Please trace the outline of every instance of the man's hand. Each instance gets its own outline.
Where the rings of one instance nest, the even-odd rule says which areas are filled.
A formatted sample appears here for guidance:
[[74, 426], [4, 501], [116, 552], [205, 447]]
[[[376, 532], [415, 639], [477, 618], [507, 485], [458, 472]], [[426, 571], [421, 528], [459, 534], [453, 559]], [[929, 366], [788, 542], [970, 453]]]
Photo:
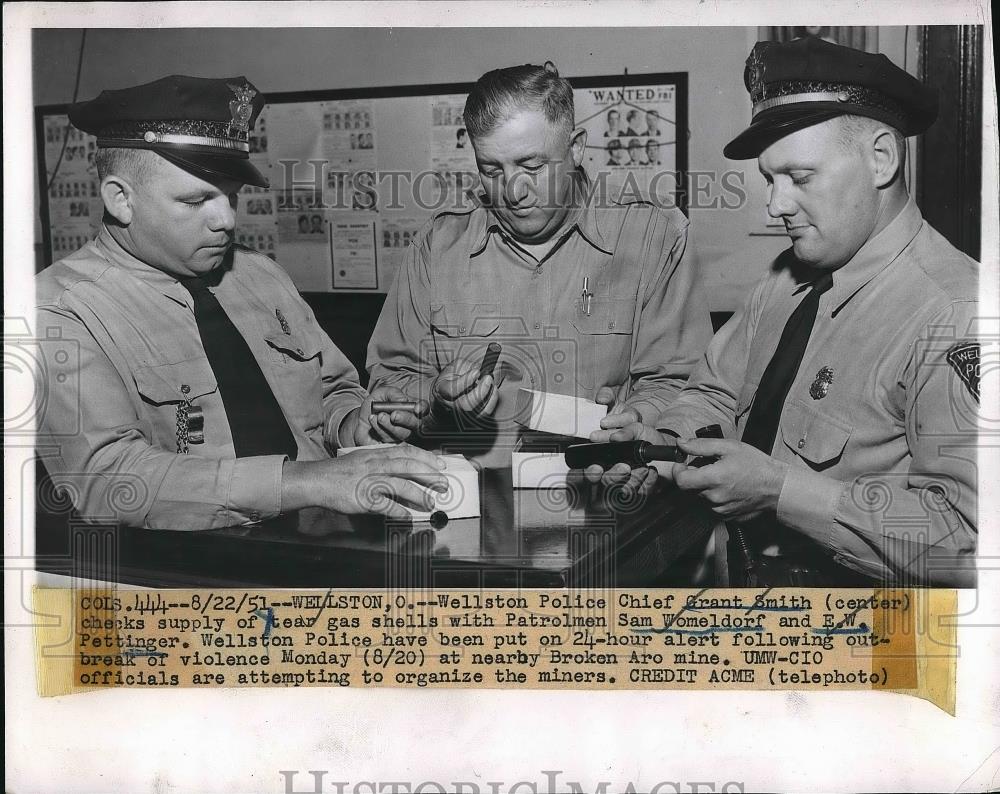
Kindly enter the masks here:
[[[399, 389], [389, 386], [379, 386], [370, 392], [358, 411], [347, 421], [354, 421], [352, 436], [356, 445], [363, 446], [379, 442], [398, 442], [405, 441], [418, 429], [421, 419], [429, 412], [429, 404], [424, 400], [414, 400]], [[417, 411], [395, 410], [389, 413], [382, 412], [373, 413], [371, 409], [372, 402], [384, 402], [417, 403]]]
[[[620, 413], [610, 414], [601, 421], [602, 429], [592, 432], [589, 440], [596, 443], [643, 440], [659, 445], [675, 444], [675, 440], [672, 436], [663, 434], [633, 419], [632, 415], [638, 416], [634, 409], [629, 408]], [[633, 491], [642, 494], [648, 494], [656, 484], [658, 471], [662, 473], [674, 464], [657, 464], [657, 468], [643, 466], [635, 469], [624, 463], [619, 463], [608, 469], [593, 464], [584, 470], [584, 476], [588, 481], [609, 486], [619, 484], [624, 485], [626, 492]]]
[[[632, 424], [641, 422], [641, 417], [638, 411], [622, 402], [616, 402], [616, 390], [606, 386], [599, 389], [595, 398], [597, 404], [610, 406], [609, 413], [600, 421], [600, 427], [608, 435], [615, 430]], [[599, 440], [595, 437], [602, 431], [595, 431], [591, 436], [591, 441]], [[601, 441], [608, 440], [602, 433]]]
[[680, 449], [690, 456], [716, 458], [715, 462], [697, 468], [673, 463], [672, 479], [679, 489], [697, 494], [708, 502], [714, 513], [726, 519], [748, 520], [776, 510], [781, 490], [788, 468], [787, 464], [780, 462], [749, 445], [733, 440], [695, 438], [676, 442]]
[[470, 361], [460, 362], [456, 359], [446, 366], [433, 382], [431, 392], [433, 402], [432, 409], [434, 413], [461, 414], [485, 417], [492, 416], [498, 401], [501, 378], [499, 382], [491, 374], [479, 379], [478, 365]]
[[615, 404], [616, 393], [614, 389], [605, 386], [600, 388], [595, 398], [597, 404], [611, 406], [608, 414], [600, 422], [601, 430], [595, 431], [590, 435], [590, 442], [605, 442], [611, 440], [633, 440], [622, 438], [612, 438], [613, 434], [618, 430], [641, 422], [641, 418], [637, 410], [622, 403]]
[[435, 492], [444, 493], [447, 489], [447, 481], [442, 472], [446, 463], [430, 452], [405, 444], [395, 447], [356, 451], [336, 459], [310, 462], [286, 461], [282, 470], [282, 511], [286, 512], [305, 507], [320, 507], [346, 514], [376, 513], [395, 518], [408, 518], [404, 505], [423, 511], [432, 511], [435, 505]]

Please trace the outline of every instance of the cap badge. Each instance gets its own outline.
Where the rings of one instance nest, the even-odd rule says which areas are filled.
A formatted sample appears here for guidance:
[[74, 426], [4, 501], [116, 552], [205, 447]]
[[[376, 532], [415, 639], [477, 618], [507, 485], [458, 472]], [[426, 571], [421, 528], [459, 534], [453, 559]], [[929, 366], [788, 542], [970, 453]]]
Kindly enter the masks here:
[[818, 372], [809, 390], [809, 394], [815, 401], [823, 398], [828, 395], [829, 388], [834, 379], [834, 373], [831, 367], [823, 366]]
[[749, 89], [752, 97], [758, 97], [763, 88], [765, 75], [765, 63], [763, 55], [766, 48], [762, 43], [758, 43], [753, 49], [748, 59], [749, 81], [750, 82]]
[[250, 120], [253, 114], [252, 100], [257, 92], [247, 85], [226, 84], [234, 93], [237, 98], [229, 102], [229, 106], [232, 116], [232, 120], [229, 126], [231, 135], [236, 131], [248, 133]]

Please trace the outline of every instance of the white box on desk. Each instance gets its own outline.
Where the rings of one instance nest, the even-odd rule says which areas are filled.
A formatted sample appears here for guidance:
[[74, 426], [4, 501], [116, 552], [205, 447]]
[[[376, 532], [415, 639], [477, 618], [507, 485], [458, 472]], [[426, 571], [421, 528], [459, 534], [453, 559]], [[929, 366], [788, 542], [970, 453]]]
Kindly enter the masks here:
[[[479, 517], [481, 513], [479, 481], [479, 470], [461, 454], [438, 454], [446, 463], [446, 467], [442, 473], [446, 478], [449, 488], [443, 495], [431, 490], [436, 498], [434, 511], [421, 511], [402, 504], [415, 520], [429, 520], [432, 512], [442, 511], [450, 519]], [[363, 446], [345, 447], [338, 449], [336, 455], [340, 457], [359, 450], [364, 450], [391, 447], [395, 444], [382, 443]]]
[[[566, 395], [536, 391], [521, 388], [517, 397], [517, 421], [523, 426], [540, 434], [552, 434], [554, 446], [558, 446], [559, 437], [587, 440], [592, 431], [600, 429], [600, 422], [607, 414], [608, 406], [597, 404], [587, 399]], [[512, 453], [512, 480], [514, 489], [565, 487], [569, 468], [565, 463], [563, 452], [516, 448]]]
[[512, 481], [514, 489], [533, 489], [566, 487], [567, 476], [570, 470], [565, 462], [563, 452], [547, 452], [531, 451], [527, 452], [515, 451], [512, 454]]
[[520, 388], [518, 392], [516, 407], [516, 421], [523, 426], [533, 430], [561, 436], [571, 436], [587, 440], [593, 431], [600, 429], [600, 422], [607, 414], [608, 406], [598, 404], [586, 399], [565, 395]]

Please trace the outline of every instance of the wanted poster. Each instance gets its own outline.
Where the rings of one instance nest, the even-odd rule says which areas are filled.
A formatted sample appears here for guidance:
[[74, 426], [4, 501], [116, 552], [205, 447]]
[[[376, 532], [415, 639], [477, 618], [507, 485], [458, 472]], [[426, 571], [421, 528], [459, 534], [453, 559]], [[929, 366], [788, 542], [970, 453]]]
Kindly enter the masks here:
[[672, 85], [642, 85], [617, 88], [591, 88], [574, 90], [574, 100], [578, 126], [587, 130], [587, 153], [584, 163], [592, 178], [605, 180], [615, 194], [639, 193], [671, 200], [678, 188], [676, 170], [676, 140], [679, 133], [676, 128], [677, 108], [676, 86]]
[[464, 122], [465, 95], [445, 95], [429, 97], [430, 122], [429, 138], [430, 170], [437, 174], [439, 187], [447, 196], [448, 206], [464, 206], [468, 200], [467, 193], [479, 185], [475, 156]]
[[73, 127], [64, 114], [44, 117], [43, 128], [45, 160], [50, 169], [46, 180], [49, 212], [50, 240], [53, 260], [66, 256], [94, 237], [100, 229], [103, 215], [103, 204], [99, 192], [99, 184], [94, 159], [97, 149], [96, 138]]
[[350, 289], [373, 290], [378, 289], [376, 234], [374, 221], [352, 218], [336, 212], [331, 221], [330, 246], [330, 255], [332, 263], [332, 283], [334, 289]]
[[374, 170], [377, 166], [377, 153], [373, 103], [369, 100], [353, 100], [349, 101], [331, 101], [320, 103], [319, 108], [322, 115], [322, 127], [321, 146], [331, 169], [352, 172], [360, 170]]
[[374, 212], [378, 210], [374, 191], [366, 190], [366, 185], [373, 184], [378, 167], [378, 157], [373, 102], [369, 100], [338, 101], [321, 102], [322, 122], [322, 135], [321, 142], [326, 164], [324, 183], [324, 200], [327, 206], [338, 211]]
[[[51, 167], [58, 163], [58, 173], [66, 177], [73, 176], [77, 177], [88, 176], [96, 178], [96, 170], [94, 166], [94, 156], [97, 150], [96, 137], [73, 127], [65, 115], [45, 116], [43, 127], [45, 161]], [[52, 178], [53, 172], [48, 177]]]
[[278, 260], [300, 290], [329, 290], [330, 249], [328, 243], [329, 232], [326, 209], [321, 191], [311, 187], [304, 187], [300, 189], [279, 189], [275, 191], [278, 241]]
[[270, 189], [245, 184], [240, 191], [237, 209], [236, 232], [236, 242], [263, 253], [273, 260], [277, 259], [278, 227], [278, 217], [276, 209], [276, 197]]
[[376, 179], [377, 175], [374, 171], [361, 170], [353, 172], [334, 169], [330, 169], [325, 173], [322, 192], [324, 205], [331, 211], [340, 212], [346, 211], [362, 213], [379, 213]]
[[410, 216], [383, 217], [380, 224], [380, 244], [379, 267], [380, 283], [384, 289], [388, 290], [394, 282], [399, 269], [403, 261], [405, 253], [419, 230], [427, 220]]
[[323, 242], [325, 233], [324, 205], [320, 191], [305, 189], [278, 189], [276, 205], [280, 237], [283, 241], [294, 242]]
[[269, 177], [273, 184], [274, 180], [269, 153], [268, 119], [271, 106], [265, 105], [262, 109], [253, 128], [249, 132], [248, 140], [250, 160], [264, 175]]

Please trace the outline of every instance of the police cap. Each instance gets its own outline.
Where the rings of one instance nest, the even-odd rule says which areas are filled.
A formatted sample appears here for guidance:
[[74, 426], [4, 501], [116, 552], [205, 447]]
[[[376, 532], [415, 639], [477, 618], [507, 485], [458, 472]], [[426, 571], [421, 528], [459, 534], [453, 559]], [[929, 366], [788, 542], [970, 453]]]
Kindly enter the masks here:
[[115, 147], [148, 149], [201, 178], [226, 178], [261, 187], [268, 187], [268, 181], [249, 160], [249, 134], [264, 104], [264, 96], [244, 77], [215, 79], [173, 75], [146, 84], [117, 90], [106, 90], [93, 100], [73, 104], [67, 113], [74, 127], [97, 136], [97, 145], [102, 148]]
[[908, 137], [923, 132], [935, 121], [938, 111], [937, 98], [933, 92], [886, 57], [835, 44], [816, 37], [805, 37], [788, 42], [757, 42], [746, 61], [744, 81], [753, 105], [751, 125], [725, 146], [724, 155], [731, 159], [747, 159], [755, 157], [777, 140], [796, 131], [841, 115], [859, 115], [876, 119], [892, 126]]

